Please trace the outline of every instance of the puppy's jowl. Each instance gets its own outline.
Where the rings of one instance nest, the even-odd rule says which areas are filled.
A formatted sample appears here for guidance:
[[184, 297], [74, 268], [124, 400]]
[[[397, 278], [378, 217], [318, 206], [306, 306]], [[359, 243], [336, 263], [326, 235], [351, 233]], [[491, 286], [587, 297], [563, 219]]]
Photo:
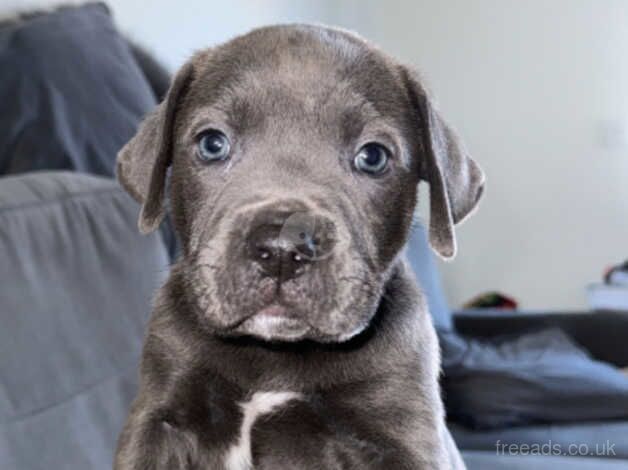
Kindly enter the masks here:
[[429, 233], [431, 245], [443, 258], [455, 255], [454, 226], [474, 209], [482, 192], [484, 176], [438, 113], [416, 74], [362, 39], [344, 31], [315, 26], [293, 25], [259, 29], [217, 47], [198, 52], [177, 74], [167, 96], [118, 156], [118, 173], [121, 183], [142, 205], [139, 227], [144, 233], [156, 229], [163, 218], [167, 171], [171, 172], [168, 189], [173, 221], [182, 244], [182, 255], [158, 294], [143, 352], [140, 389], [119, 442], [115, 465], [116, 470], [189, 469], [458, 469], [464, 466], [445, 426], [438, 384], [439, 366], [438, 345], [425, 303], [400, 253], [410, 229], [420, 180], [429, 183], [431, 211]]

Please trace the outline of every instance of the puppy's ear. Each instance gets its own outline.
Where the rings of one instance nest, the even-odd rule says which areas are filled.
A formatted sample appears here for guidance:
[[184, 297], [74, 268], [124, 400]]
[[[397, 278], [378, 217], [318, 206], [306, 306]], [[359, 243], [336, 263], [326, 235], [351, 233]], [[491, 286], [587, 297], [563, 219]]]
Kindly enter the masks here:
[[121, 184], [142, 206], [138, 225], [141, 233], [150, 233], [158, 227], [164, 216], [164, 200], [165, 182], [168, 168], [171, 163], [174, 137], [173, 129], [177, 105], [191, 81], [193, 69], [192, 63], [187, 63], [176, 75], [163, 101], [142, 122], [136, 134], [118, 153], [116, 169], [117, 178]]
[[456, 252], [456, 244], [454, 225], [459, 223], [472, 213], [483, 193], [485, 178], [483, 171], [465, 150], [452, 128], [444, 121], [416, 73], [403, 67], [402, 72], [416, 116], [421, 126], [421, 144], [423, 148], [423, 159], [420, 164], [421, 178], [430, 185], [430, 220], [429, 237], [432, 248], [441, 256], [446, 259], [452, 258]]

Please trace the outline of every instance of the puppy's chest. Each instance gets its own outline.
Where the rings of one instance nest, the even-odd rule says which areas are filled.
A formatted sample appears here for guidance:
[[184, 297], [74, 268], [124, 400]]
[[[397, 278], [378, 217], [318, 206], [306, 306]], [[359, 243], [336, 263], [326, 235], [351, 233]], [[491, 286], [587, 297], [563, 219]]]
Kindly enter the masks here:
[[224, 466], [225, 470], [246, 470], [252, 468], [253, 464], [252, 437], [252, 431], [254, 426], [258, 420], [265, 416], [267, 417], [275, 413], [280, 413], [283, 408], [289, 407], [291, 402], [304, 399], [303, 395], [295, 392], [287, 391], [262, 391], [254, 393], [248, 400], [239, 403], [242, 415], [240, 420], [238, 432], [235, 441], [230, 444], [224, 456]]
[[214, 390], [205, 402], [188, 402], [182, 415], [186, 418], [180, 422], [180, 430], [193, 437], [198, 449], [197, 462], [220, 462], [224, 470], [250, 470], [258, 467], [259, 461], [271, 458], [302, 458], [299, 454], [310, 454], [313, 448], [321, 448], [331, 441], [349, 438], [361, 448], [376, 445], [364, 442], [362, 436], [369, 433], [363, 427], [374, 424], [368, 419], [363, 421], [352, 419], [353, 415], [362, 415], [361, 411], [339, 403], [325, 394], [307, 394], [286, 390], [264, 390], [246, 394], [231, 394], [227, 396]]

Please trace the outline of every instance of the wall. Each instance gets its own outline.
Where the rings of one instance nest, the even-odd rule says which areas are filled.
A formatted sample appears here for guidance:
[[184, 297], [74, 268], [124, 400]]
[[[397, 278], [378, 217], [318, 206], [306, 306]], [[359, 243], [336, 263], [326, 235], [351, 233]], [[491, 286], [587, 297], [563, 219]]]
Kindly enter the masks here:
[[486, 196], [477, 214], [458, 229], [459, 256], [442, 267], [451, 304], [458, 305], [478, 292], [495, 289], [514, 295], [525, 308], [542, 309], [585, 308], [584, 285], [590, 281], [599, 279], [603, 268], [628, 256], [628, 2], [617, 0], [469, 0], [380, 2], [365, 0], [343, 3], [342, 20], [424, 72], [445, 114], [463, 137], [468, 147], [489, 176]]
[[[628, 2], [621, 0], [492, 0], [394, 1], [356, 0], [307, 2], [286, 0], [211, 2], [196, 0], [175, 2], [163, 0], [146, 1], [110, 0], [119, 27], [150, 47], [174, 70], [196, 49], [219, 42], [256, 25], [278, 22], [307, 21], [334, 23], [357, 30], [400, 58], [420, 67], [439, 100], [442, 109], [488, 174], [488, 189], [478, 214], [459, 228], [459, 256], [442, 267], [450, 300], [454, 306], [483, 290], [496, 289], [516, 296], [524, 307], [538, 309], [584, 308], [584, 284], [599, 277], [603, 267], [628, 256], [628, 55]], [[4, 0], [1, 8], [58, 2]]]
[[328, 1], [314, 2], [303, 0], [237, 0], [225, 1], [187, 0], [175, 2], [170, 0], [134, 1], [124, 0], [112, 0], [108, 2], [114, 12], [119, 27], [133, 37], [154, 48], [167, 65], [174, 69], [178, 68], [192, 53], [198, 49], [222, 42], [237, 34], [241, 34], [255, 27], [274, 23], [297, 22], [329, 21], [330, 10]]

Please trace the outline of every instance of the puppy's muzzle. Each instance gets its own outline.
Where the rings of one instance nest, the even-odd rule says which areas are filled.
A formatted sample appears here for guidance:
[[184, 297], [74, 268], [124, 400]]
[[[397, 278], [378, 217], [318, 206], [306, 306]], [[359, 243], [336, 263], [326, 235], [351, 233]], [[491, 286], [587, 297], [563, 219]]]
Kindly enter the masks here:
[[309, 212], [299, 212], [271, 211], [255, 217], [256, 221], [246, 240], [247, 257], [250, 261], [259, 265], [266, 276], [271, 277], [280, 282], [284, 282], [298, 277], [313, 268], [331, 255], [336, 243], [336, 231], [334, 223], [326, 217]]

